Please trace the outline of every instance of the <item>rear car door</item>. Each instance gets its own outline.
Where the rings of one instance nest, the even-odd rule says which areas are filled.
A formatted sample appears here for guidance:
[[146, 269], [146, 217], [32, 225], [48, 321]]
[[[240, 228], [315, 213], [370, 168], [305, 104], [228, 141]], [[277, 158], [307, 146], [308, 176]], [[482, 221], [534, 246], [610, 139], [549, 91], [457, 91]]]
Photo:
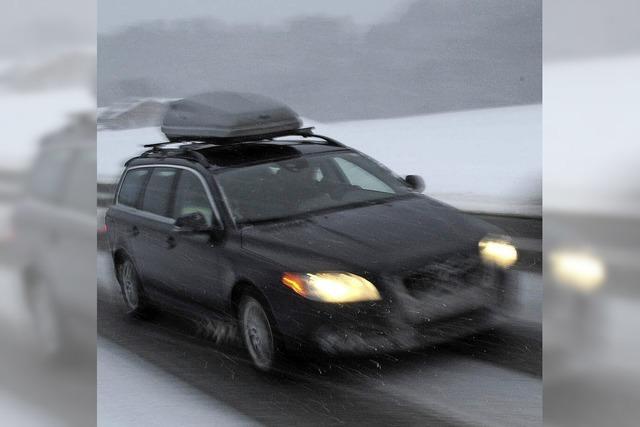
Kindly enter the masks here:
[[[171, 267], [168, 273], [174, 291], [191, 303], [210, 308], [219, 307], [222, 300], [222, 289], [216, 285], [220, 279], [221, 271], [220, 267], [221, 247], [219, 242], [214, 241], [211, 233], [181, 233], [177, 232], [174, 236], [173, 244], [169, 249], [168, 263]], [[210, 191], [204, 177], [194, 170], [186, 168], [180, 171], [177, 182], [172, 213], [172, 217], [176, 218], [197, 212], [201, 213], [205, 217], [208, 226], [217, 229], [222, 229], [221, 222]]]
[[173, 236], [174, 220], [169, 213], [172, 205], [173, 188], [179, 169], [171, 167], [163, 167], [157, 166], [150, 169], [151, 173], [142, 194], [139, 211], [137, 216], [134, 233], [136, 234], [134, 246], [134, 256], [137, 268], [144, 282], [145, 290], [162, 294], [173, 293], [168, 274], [170, 270], [168, 264], [171, 260], [168, 250]]
[[115, 205], [110, 208], [105, 218], [105, 222], [109, 232], [110, 245], [112, 250], [119, 249], [124, 249], [127, 254], [133, 258], [134, 263], [138, 268], [137, 253], [140, 241], [139, 225], [141, 197], [144, 187], [150, 176], [152, 169], [148, 167], [136, 167], [130, 169], [125, 172], [121, 180], [115, 201]]

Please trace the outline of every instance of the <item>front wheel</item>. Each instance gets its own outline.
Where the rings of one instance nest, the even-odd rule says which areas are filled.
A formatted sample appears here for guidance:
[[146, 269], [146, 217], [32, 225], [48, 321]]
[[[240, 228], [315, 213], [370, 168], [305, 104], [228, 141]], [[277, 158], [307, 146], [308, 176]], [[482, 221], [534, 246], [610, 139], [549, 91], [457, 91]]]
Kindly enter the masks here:
[[245, 296], [241, 301], [239, 314], [242, 334], [245, 344], [255, 367], [262, 371], [269, 371], [275, 366], [278, 354], [274, 330], [267, 314], [261, 303], [252, 296]]

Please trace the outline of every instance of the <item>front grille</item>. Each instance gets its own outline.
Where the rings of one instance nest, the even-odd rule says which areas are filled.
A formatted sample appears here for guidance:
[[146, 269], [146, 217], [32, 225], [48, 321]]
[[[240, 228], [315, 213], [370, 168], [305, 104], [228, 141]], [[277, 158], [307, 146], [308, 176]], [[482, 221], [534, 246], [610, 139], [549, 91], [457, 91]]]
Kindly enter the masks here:
[[427, 296], [435, 296], [453, 293], [474, 286], [481, 286], [485, 281], [485, 275], [489, 273], [482, 262], [479, 256], [466, 254], [456, 254], [450, 256], [439, 258], [432, 261], [424, 267], [405, 276], [403, 282], [408, 292], [415, 297]]

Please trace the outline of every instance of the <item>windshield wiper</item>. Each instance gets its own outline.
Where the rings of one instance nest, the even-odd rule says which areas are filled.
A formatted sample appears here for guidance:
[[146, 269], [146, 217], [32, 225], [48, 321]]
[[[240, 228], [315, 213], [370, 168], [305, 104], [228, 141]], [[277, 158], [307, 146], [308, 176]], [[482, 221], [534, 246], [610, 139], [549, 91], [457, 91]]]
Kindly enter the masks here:
[[369, 206], [388, 203], [397, 200], [414, 196], [416, 195], [412, 193], [408, 193], [406, 194], [399, 194], [388, 197], [378, 199], [355, 202], [342, 205], [328, 207], [320, 209], [287, 216], [276, 217], [263, 219], [250, 220], [238, 222], [238, 226], [259, 225], [289, 221], [304, 220], [310, 217], [343, 210]]

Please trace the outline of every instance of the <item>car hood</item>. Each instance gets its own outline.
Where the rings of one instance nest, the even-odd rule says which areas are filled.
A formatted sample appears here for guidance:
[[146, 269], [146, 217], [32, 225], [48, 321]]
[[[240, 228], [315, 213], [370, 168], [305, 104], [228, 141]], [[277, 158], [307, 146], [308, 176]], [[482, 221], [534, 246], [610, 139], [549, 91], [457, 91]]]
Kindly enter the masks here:
[[242, 244], [244, 249], [277, 263], [289, 271], [346, 271], [372, 273], [399, 271], [421, 265], [431, 257], [448, 253], [477, 251], [478, 241], [487, 234], [501, 232], [497, 228], [453, 208], [421, 195], [397, 199], [378, 204], [349, 208], [290, 221], [249, 226], [242, 230]]

